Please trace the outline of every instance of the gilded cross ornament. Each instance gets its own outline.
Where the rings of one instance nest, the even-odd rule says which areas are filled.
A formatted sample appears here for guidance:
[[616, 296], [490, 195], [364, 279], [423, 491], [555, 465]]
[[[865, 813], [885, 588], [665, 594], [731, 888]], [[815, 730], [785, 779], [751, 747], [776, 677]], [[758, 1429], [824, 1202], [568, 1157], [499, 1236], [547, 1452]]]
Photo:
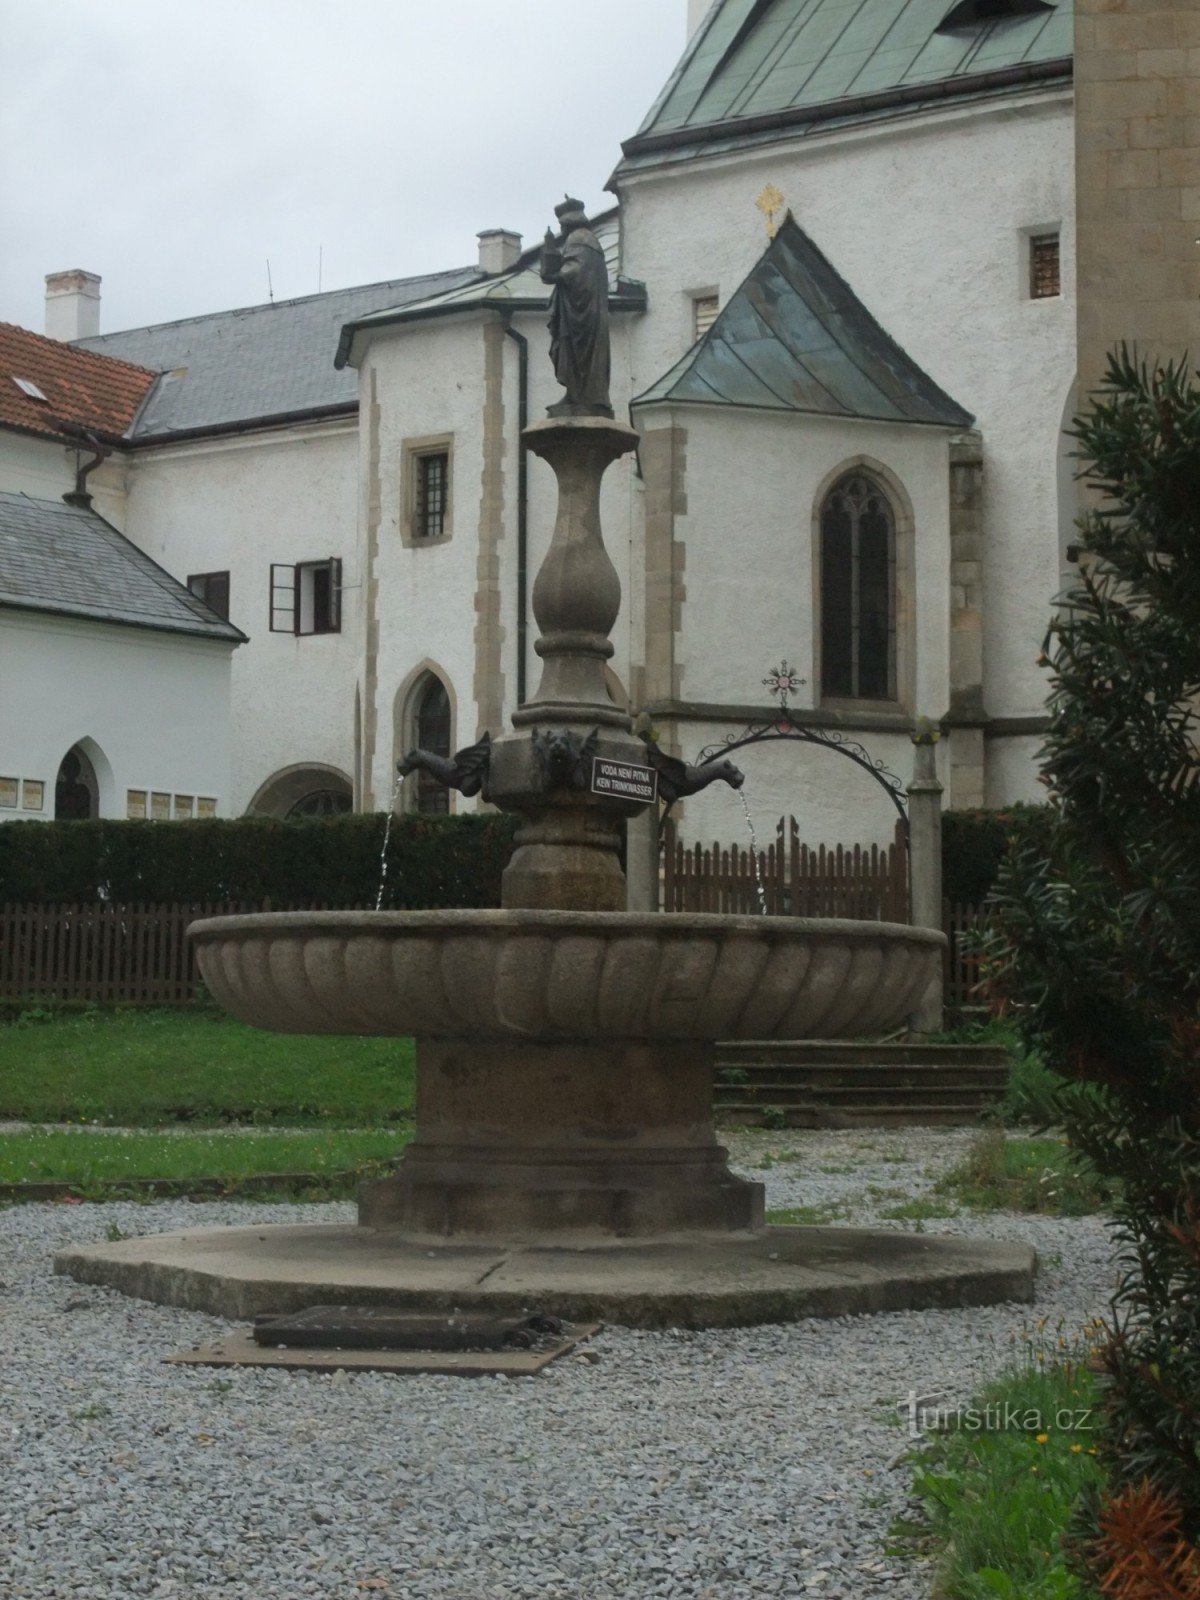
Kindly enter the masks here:
[[774, 239], [777, 230], [775, 217], [783, 207], [785, 196], [772, 184], [768, 184], [758, 196], [755, 203], [766, 218], [768, 237]]
[[806, 681], [783, 659], [778, 667], [772, 669], [762, 681], [772, 695], [779, 699], [781, 710], [787, 710], [789, 696], [795, 693]]

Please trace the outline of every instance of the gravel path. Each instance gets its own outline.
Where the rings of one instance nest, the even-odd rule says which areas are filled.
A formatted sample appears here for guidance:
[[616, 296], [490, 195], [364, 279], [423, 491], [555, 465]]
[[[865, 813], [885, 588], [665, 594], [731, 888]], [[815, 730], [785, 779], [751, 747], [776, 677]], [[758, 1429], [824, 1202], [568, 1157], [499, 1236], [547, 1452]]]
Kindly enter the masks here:
[[[1007, 1360], [1011, 1339], [1042, 1315], [1072, 1330], [1104, 1305], [1112, 1272], [1101, 1223], [999, 1215], [924, 1222], [927, 1229], [1032, 1239], [1044, 1259], [1036, 1305], [903, 1314], [709, 1333], [605, 1331], [593, 1342], [600, 1361], [572, 1357], [526, 1380], [224, 1372], [162, 1366], [160, 1356], [225, 1331], [216, 1319], [141, 1303], [50, 1275], [51, 1252], [69, 1242], [103, 1240], [112, 1226], [130, 1234], [297, 1218], [295, 1206], [173, 1202], [19, 1206], [0, 1213], [0, 1593], [8, 1600], [247, 1597], [427, 1600], [644, 1600], [656, 1596], [927, 1600], [928, 1574], [885, 1553], [887, 1526], [904, 1505], [908, 1474], [895, 1460], [906, 1439], [895, 1405], [910, 1389], [962, 1399]], [[769, 1205], [836, 1207], [848, 1222], [870, 1222], [897, 1200], [873, 1189], [919, 1195], [970, 1140], [958, 1131], [742, 1134], [730, 1139], [740, 1169], [767, 1182]], [[305, 1206], [313, 1220], [347, 1220], [351, 1206]]]

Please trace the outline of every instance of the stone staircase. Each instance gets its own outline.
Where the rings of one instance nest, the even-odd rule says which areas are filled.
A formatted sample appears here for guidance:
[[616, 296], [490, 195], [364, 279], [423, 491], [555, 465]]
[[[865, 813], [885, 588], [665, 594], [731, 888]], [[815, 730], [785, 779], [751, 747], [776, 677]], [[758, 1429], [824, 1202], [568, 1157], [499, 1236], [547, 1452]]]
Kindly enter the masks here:
[[718, 1122], [775, 1127], [861, 1128], [902, 1125], [970, 1124], [1003, 1096], [1009, 1063], [1003, 1047], [984, 1045], [930, 1044], [917, 1042], [747, 1041], [717, 1044], [715, 1108]]

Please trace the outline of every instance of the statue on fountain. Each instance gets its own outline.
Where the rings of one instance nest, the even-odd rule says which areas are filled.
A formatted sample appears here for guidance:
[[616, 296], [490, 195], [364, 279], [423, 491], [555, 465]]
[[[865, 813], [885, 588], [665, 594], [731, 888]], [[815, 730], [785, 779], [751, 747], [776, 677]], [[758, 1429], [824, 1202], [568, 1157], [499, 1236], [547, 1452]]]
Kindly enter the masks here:
[[541, 253], [540, 274], [542, 281], [554, 285], [550, 303], [551, 360], [560, 383], [567, 392], [564, 400], [547, 408], [550, 416], [614, 416], [609, 394], [610, 366], [608, 275], [602, 246], [590, 227], [582, 202], [568, 197], [554, 209], [562, 231], [560, 239], [547, 229]]

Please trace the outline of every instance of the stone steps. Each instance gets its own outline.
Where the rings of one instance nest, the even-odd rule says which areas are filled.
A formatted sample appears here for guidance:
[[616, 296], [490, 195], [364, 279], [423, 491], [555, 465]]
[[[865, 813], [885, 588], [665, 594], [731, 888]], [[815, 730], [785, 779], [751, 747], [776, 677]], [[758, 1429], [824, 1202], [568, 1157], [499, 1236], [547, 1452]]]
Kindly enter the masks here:
[[715, 1104], [719, 1120], [769, 1126], [850, 1127], [972, 1123], [1003, 1095], [1009, 1067], [1005, 1050], [995, 1046], [857, 1043], [838, 1041], [752, 1041], [718, 1044]]

